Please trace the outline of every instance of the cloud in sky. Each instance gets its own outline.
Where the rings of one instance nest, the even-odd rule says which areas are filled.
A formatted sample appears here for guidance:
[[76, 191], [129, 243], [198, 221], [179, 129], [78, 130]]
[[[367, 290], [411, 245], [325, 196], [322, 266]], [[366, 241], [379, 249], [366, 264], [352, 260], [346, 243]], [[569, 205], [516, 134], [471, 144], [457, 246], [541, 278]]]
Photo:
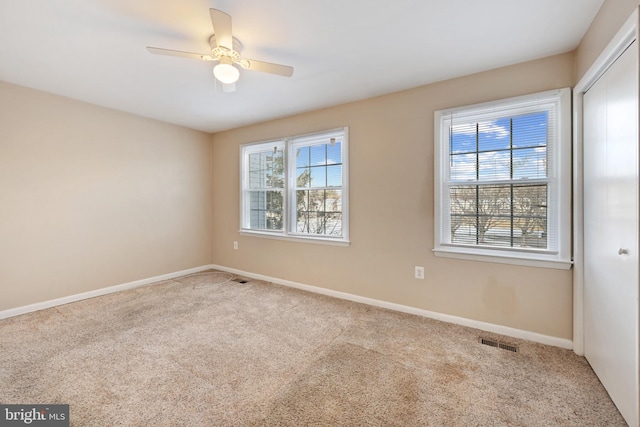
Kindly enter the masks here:
[[519, 116], [498, 118], [492, 120], [460, 122], [451, 125], [450, 154], [450, 178], [455, 181], [473, 181], [477, 179], [490, 181], [516, 179], [538, 179], [546, 177], [547, 167], [547, 113], [536, 113]]

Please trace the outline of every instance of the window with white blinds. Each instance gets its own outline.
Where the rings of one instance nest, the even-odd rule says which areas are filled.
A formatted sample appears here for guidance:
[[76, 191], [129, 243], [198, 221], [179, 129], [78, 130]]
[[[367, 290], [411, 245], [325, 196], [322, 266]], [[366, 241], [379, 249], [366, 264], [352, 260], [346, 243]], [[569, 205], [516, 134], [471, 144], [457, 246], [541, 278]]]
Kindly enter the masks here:
[[316, 240], [323, 242], [348, 243], [348, 150], [347, 127], [314, 134], [283, 138], [279, 140], [245, 145], [241, 146], [241, 176], [242, 180], [241, 213], [241, 232], [279, 238]]
[[244, 225], [249, 229], [279, 231], [283, 229], [284, 219], [284, 195], [285, 191], [284, 144], [280, 141], [266, 144], [254, 145], [245, 147], [243, 156], [245, 165], [244, 176], [244, 204], [245, 208]]
[[571, 173], [570, 120], [570, 89], [564, 89], [489, 103], [440, 111], [435, 113], [435, 175], [436, 190], [435, 255], [561, 268], [570, 267], [570, 185]]

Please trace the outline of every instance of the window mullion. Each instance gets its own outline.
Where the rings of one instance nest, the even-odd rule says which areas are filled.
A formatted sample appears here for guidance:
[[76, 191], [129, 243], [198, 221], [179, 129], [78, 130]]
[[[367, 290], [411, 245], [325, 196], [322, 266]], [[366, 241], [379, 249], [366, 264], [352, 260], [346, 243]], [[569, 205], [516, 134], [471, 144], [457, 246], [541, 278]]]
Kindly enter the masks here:
[[[476, 222], [475, 226], [476, 232], [476, 245], [480, 244], [480, 236], [479, 232], [480, 228], [480, 220], [479, 216], [480, 208], [479, 204], [480, 202], [479, 193], [480, 189], [478, 184], [475, 187], [475, 218]], [[480, 176], [480, 169], [479, 146], [479, 123], [476, 123], [475, 128], [475, 149], [476, 181], [479, 182]]]
[[287, 201], [288, 207], [286, 211], [287, 213], [286, 217], [287, 225], [286, 229], [288, 234], [292, 234], [294, 232], [296, 212], [295, 213], [296, 199], [296, 188], [297, 184], [296, 179], [296, 164], [291, 159], [295, 159], [295, 146], [290, 139], [285, 139], [285, 143], [287, 147], [286, 151], [287, 155], [285, 160], [286, 168], [286, 175], [288, 179], [287, 186]]
[[[509, 198], [510, 206], [510, 246], [513, 247], [514, 245], [514, 187], [512, 183], [510, 186], [510, 200]], [[509, 151], [510, 157], [510, 177], [512, 181], [514, 178], [513, 155], [513, 119], [510, 119], [510, 129], [509, 133], [510, 141], [510, 147]]]

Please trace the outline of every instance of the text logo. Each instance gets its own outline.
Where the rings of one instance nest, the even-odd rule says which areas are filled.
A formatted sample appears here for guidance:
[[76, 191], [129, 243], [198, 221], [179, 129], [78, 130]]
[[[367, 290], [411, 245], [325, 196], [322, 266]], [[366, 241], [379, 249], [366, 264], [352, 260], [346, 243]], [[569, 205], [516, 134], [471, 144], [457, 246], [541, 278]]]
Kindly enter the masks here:
[[45, 427], [69, 427], [69, 404], [55, 404], [47, 405], [39, 404], [33, 405], [19, 404], [5, 405], [0, 403], [0, 427], [30, 426]]

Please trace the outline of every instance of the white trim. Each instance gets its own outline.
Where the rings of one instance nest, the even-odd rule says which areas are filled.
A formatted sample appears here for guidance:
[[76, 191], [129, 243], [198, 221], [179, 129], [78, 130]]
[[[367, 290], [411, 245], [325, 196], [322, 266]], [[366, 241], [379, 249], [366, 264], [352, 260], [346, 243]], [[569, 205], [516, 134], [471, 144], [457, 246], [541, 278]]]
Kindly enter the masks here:
[[573, 287], [573, 334], [574, 352], [579, 355], [584, 355], [584, 239], [584, 214], [583, 161], [583, 136], [582, 132], [583, 102], [584, 93], [595, 83], [638, 36], [639, 22], [638, 24], [639, 14], [637, 7], [632, 14], [574, 88], [573, 99], [573, 131], [574, 135], [573, 150], [573, 183], [574, 187], [573, 210], [573, 228], [574, 264]]
[[500, 325], [439, 313], [399, 304], [370, 298], [334, 290], [313, 286], [278, 278], [253, 273], [218, 265], [210, 266], [215, 269], [250, 278], [269, 282], [285, 286], [355, 302], [419, 316], [481, 330], [511, 337], [572, 350], [573, 344], [571, 340], [541, 334]]
[[94, 290], [78, 294], [71, 295], [57, 299], [45, 301], [24, 306], [0, 311], [0, 319], [3, 319], [33, 312], [87, 299], [136, 288], [158, 282], [208, 270], [214, 268], [211, 264], [180, 271], [152, 277], [109, 287]]
[[[522, 252], [518, 253], [514, 251], [512, 255], [508, 251], [483, 254], [481, 248], [470, 248], [466, 253], [464, 248], [456, 247], [452, 249], [448, 249], [443, 246], [432, 250], [435, 256], [439, 257], [448, 258], [460, 259], [481, 262], [485, 262], [524, 266], [553, 269], [568, 270], [572, 268], [572, 262], [568, 261], [549, 259], [544, 259], [544, 254], [538, 255], [532, 252]], [[522, 254], [527, 254], [525, 258]], [[540, 256], [540, 260], [535, 257]]]
[[573, 257], [573, 332], [574, 352], [580, 356], [584, 356], [584, 319], [583, 298], [584, 280], [583, 276], [584, 270], [584, 204], [583, 200], [582, 135], [583, 93], [576, 90], [573, 97], [574, 131], [573, 156], [573, 243], [574, 250]]
[[494, 333], [567, 349], [572, 349], [573, 343], [569, 340], [513, 328], [440, 313], [394, 303], [300, 283], [248, 272], [242, 270], [211, 264], [139, 280], [47, 301], [11, 309], [0, 311], [0, 319], [8, 318], [70, 303], [140, 287], [171, 279], [212, 269], [220, 270], [234, 274], [281, 285], [341, 299], [415, 315]]
[[350, 245], [350, 241], [342, 238], [320, 237], [304, 235], [290, 234], [285, 234], [277, 232], [273, 232], [254, 230], [242, 229], [237, 232], [241, 235], [247, 236], [289, 241], [301, 243], [306, 243], [327, 245], [340, 246], [346, 247]]

